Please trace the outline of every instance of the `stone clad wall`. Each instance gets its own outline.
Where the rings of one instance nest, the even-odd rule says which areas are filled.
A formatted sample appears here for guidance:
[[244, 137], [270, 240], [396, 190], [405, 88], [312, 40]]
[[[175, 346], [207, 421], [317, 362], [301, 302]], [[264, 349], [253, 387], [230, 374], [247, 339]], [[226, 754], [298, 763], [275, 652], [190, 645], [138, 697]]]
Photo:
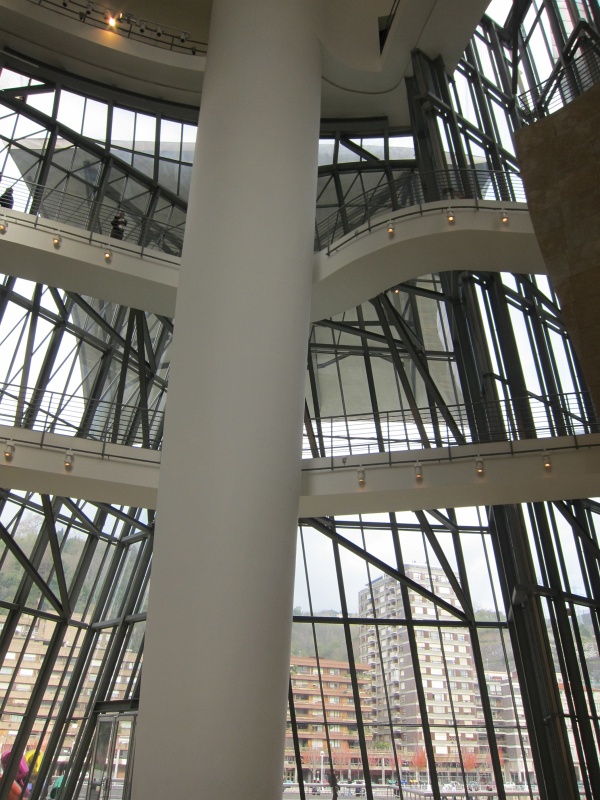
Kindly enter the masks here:
[[517, 154], [525, 186], [532, 222], [547, 268], [550, 279], [558, 295], [570, 335], [579, 358], [597, 410], [600, 411], [600, 84], [597, 85], [556, 113], [519, 131], [517, 135]]

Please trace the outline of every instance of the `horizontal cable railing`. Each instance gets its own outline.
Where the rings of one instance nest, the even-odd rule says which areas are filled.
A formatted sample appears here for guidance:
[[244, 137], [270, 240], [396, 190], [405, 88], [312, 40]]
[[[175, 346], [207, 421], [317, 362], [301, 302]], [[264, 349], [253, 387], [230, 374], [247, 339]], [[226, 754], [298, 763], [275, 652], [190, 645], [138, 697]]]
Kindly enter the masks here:
[[99, 203], [91, 197], [83, 197], [69, 193], [60, 188], [52, 188], [21, 179], [14, 181], [4, 179], [0, 187], [0, 218], [4, 209], [12, 209], [37, 216], [35, 222], [56, 223], [58, 233], [61, 225], [70, 225], [104, 237], [107, 243], [117, 246], [122, 242], [180, 257], [183, 244], [184, 224], [173, 226], [131, 210], [128, 203], [125, 215], [126, 223], [122, 236], [114, 237], [113, 221], [120, 207], [115, 203]]
[[[99, 3], [82, 0], [29, 0], [34, 4], [96, 28], [109, 29], [116, 34], [164, 49], [191, 55], [206, 54], [208, 44], [192, 40], [188, 31], [182, 30], [171, 25], [154, 22], [146, 18], [137, 17], [130, 13], [119, 13]], [[109, 21], [114, 19], [114, 24]]]
[[81, 396], [8, 384], [0, 385], [0, 424], [50, 433], [154, 449], [161, 449], [165, 411], [159, 409], [143, 407], [139, 404], [126, 404], [108, 400], [94, 400]]
[[[588, 393], [571, 393], [548, 396], [531, 396], [523, 398], [410, 410], [312, 419], [310, 432], [305, 430], [303, 445], [303, 458], [313, 457], [310, 441], [316, 442], [320, 457], [348, 456], [421, 449], [428, 446], [439, 447], [600, 432], [600, 425], [593, 417], [592, 405]], [[105, 442], [160, 449], [164, 424], [164, 394], [160, 401], [163, 408], [145, 407], [140, 404], [117, 403], [113, 400], [93, 400], [82, 396], [9, 384], [0, 385], [0, 424]]]
[[450, 203], [463, 200], [514, 202], [526, 202], [525, 192], [520, 174], [515, 172], [449, 168], [426, 173], [412, 170], [371, 190], [350, 199], [328, 216], [316, 221], [314, 249], [318, 251], [330, 247], [332, 243], [370, 221], [373, 217], [386, 211], [392, 213], [404, 209], [421, 206], [425, 203], [439, 201]]
[[590, 48], [567, 64], [560, 65], [559, 69], [546, 81], [519, 96], [519, 104], [523, 113], [523, 121], [529, 124], [549, 115], [566, 105], [600, 81], [600, 52]]
[[[102, 237], [105, 244], [117, 247], [123, 242], [153, 251], [177, 257], [181, 256], [186, 220], [175, 226], [132, 210], [130, 202], [124, 200], [120, 205], [113, 201], [101, 203], [93, 198], [95, 187], [90, 187], [88, 196], [84, 197], [67, 192], [61, 187], [49, 187], [21, 179], [15, 181], [4, 178], [0, 186], [0, 219], [4, 209], [12, 209], [36, 216], [35, 225], [44, 223], [51, 229], [54, 223], [58, 234], [62, 225], [69, 225]], [[328, 217], [317, 223], [315, 233], [315, 250], [329, 248], [333, 242], [370, 221], [372, 217], [385, 211], [393, 213], [402, 209], [419, 208], [426, 202], [438, 200], [450, 203], [462, 200], [497, 200], [505, 202], [526, 202], [520, 173], [448, 169], [430, 173], [411, 172], [347, 202]], [[120, 208], [124, 210], [126, 222], [121, 236], [116, 230], [113, 221]]]
[[549, 396], [531, 396], [520, 399], [504, 400], [448, 406], [444, 408], [420, 408], [414, 412], [410, 410], [313, 419], [310, 438], [305, 430], [303, 445], [303, 458], [313, 458], [312, 441], [319, 451], [319, 456], [333, 458], [337, 456], [360, 455], [410, 450], [424, 450], [426, 437], [429, 447], [440, 447], [531, 439], [565, 435], [577, 435], [600, 432], [600, 425], [593, 417], [592, 405], [587, 393], [571, 393]]

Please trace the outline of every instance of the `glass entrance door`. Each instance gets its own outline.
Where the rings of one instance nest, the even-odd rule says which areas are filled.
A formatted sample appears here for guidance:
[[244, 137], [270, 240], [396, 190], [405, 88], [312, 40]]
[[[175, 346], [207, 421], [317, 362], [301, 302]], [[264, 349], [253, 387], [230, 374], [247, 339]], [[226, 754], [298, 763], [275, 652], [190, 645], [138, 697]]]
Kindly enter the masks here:
[[128, 714], [99, 716], [92, 751], [92, 756], [86, 800], [129, 800], [135, 727], [135, 715]]

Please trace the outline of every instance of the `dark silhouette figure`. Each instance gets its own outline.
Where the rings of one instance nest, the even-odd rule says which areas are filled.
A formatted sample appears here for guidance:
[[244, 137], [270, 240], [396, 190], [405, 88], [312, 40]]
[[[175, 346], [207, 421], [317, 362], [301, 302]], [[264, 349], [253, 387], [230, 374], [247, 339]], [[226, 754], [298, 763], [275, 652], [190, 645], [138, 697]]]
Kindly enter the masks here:
[[115, 216], [112, 220], [111, 225], [111, 230], [110, 237], [117, 239], [122, 240], [124, 236], [124, 231], [127, 224], [127, 220], [125, 216], [125, 212], [121, 209]]
[[0, 197], [0, 207], [12, 209], [14, 202], [13, 188], [9, 187]]

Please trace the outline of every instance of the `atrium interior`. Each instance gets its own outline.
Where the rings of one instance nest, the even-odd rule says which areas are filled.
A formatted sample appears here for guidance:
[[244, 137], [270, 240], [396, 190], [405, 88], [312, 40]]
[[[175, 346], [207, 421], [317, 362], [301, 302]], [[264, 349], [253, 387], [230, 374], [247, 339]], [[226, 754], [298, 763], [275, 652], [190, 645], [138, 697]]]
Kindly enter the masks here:
[[235, 796], [256, 800], [349, 794], [375, 798], [593, 800], [600, 792], [600, 361], [598, 353], [600, 279], [600, 7], [597, 0], [217, 0], [194, 3], [132, 0], [120, 9], [81, 0], [0, 0], [0, 686], [0, 800], [46, 800], [61, 774], [59, 800], [146, 800], [180, 791], [205, 800]]

